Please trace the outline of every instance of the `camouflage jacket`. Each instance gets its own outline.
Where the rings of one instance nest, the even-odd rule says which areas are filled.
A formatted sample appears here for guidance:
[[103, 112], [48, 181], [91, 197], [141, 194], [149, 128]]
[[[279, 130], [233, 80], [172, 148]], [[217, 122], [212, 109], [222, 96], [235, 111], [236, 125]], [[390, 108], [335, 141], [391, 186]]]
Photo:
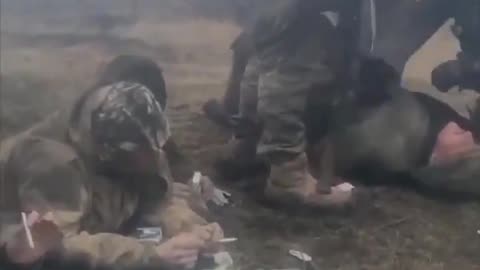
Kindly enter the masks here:
[[[273, 66], [282, 66], [306, 68], [314, 69], [322, 66], [329, 62], [333, 64], [339, 63], [339, 58], [344, 52], [338, 49], [342, 47], [337, 31], [331, 21], [325, 16], [325, 12], [330, 11], [338, 12], [343, 1], [319, 0], [320, 1], [311, 0], [280, 0], [272, 8], [261, 13], [251, 27], [245, 30], [253, 41], [253, 46], [256, 53], [264, 67], [268, 69]], [[331, 52], [339, 52], [338, 55]]]
[[[68, 254], [87, 253], [94, 262], [112, 264], [134, 264], [157, 259], [153, 245], [143, 243], [132, 237], [126, 236], [140, 226], [161, 226], [165, 237], [170, 237], [182, 231], [190, 230], [193, 226], [206, 224], [206, 220], [197, 213], [206, 210], [193, 194], [179, 196], [175, 190], [183, 184], [174, 183], [168, 168], [168, 161], [164, 159], [161, 174], [167, 183], [166, 190], [158, 190], [158, 196], [144, 196], [133, 189], [128, 189], [121, 185], [118, 180], [100, 175], [90, 168], [88, 160], [81, 158], [76, 149], [64, 137], [71, 125], [68, 112], [56, 112], [24, 132], [2, 142], [0, 146], [1, 186], [1, 203], [17, 210], [19, 206], [23, 211], [35, 210], [41, 213], [52, 212], [52, 218], [64, 233], [64, 245]], [[197, 206], [195, 212], [192, 205]]]

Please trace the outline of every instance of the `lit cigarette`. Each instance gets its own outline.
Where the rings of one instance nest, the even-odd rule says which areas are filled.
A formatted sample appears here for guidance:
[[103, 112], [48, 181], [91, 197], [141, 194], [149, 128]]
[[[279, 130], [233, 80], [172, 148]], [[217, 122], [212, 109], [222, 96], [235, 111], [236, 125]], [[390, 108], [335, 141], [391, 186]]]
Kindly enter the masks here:
[[27, 215], [23, 212], [21, 213], [23, 225], [26, 233], [28, 243], [30, 247], [30, 248], [34, 249], [35, 247], [32, 236], [31, 231], [28, 225], [27, 220]]
[[229, 243], [234, 242], [238, 240], [237, 238], [224, 238], [216, 241], [219, 243]]

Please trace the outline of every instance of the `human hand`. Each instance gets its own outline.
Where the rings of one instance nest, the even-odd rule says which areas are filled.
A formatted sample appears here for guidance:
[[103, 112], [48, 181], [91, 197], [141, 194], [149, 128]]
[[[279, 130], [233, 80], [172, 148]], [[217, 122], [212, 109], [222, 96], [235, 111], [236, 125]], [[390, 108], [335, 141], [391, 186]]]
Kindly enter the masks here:
[[175, 266], [180, 266], [189, 269], [195, 266], [196, 263], [200, 254], [210, 254], [218, 252], [222, 246], [218, 241], [224, 238], [223, 230], [218, 223], [214, 223], [202, 226], [195, 226], [190, 232], [182, 233], [172, 238], [166, 242], [156, 247], [157, 255], [166, 263]]
[[197, 262], [200, 251], [205, 248], [206, 242], [198, 233], [191, 232], [189, 233], [183, 233], [173, 237], [164, 243], [156, 247], [157, 254], [164, 262], [173, 266], [182, 267], [189, 269], [194, 267]]
[[201, 195], [203, 200], [206, 202], [211, 201], [217, 205], [222, 206], [226, 205], [230, 203], [229, 199], [231, 196], [231, 194], [216, 187], [208, 176], [201, 175], [198, 171], [194, 176], [192, 180], [192, 187], [197, 193]]
[[212, 254], [220, 251], [223, 249], [223, 245], [219, 241], [224, 238], [224, 233], [222, 227], [217, 223], [212, 223], [202, 226], [195, 226], [192, 232], [200, 236], [206, 243], [204, 250], [203, 249], [204, 254]]
[[62, 234], [56, 225], [51, 221], [41, 216], [36, 212], [31, 212], [27, 218], [27, 225], [30, 229], [34, 244], [33, 248], [30, 246], [26, 231], [23, 227], [19, 230], [16, 233], [6, 244], [6, 251], [9, 258], [13, 263], [26, 265], [31, 264], [42, 258], [47, 253], [59, 245], [63, 237]]

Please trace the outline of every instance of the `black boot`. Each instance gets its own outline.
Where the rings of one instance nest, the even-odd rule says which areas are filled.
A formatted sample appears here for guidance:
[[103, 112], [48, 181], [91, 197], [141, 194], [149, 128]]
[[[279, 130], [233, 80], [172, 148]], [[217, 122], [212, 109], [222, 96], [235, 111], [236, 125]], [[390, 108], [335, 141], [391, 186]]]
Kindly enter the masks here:
[[462, 78], [462, 70], [460, 64], [458, 60], [450, 60], [439, 65], [432, 71], [431, 75], [431, 79], [432, 83], [438, 90], [442, 92], [446, 92], [455, 86], [459, 86], [461, 82]]

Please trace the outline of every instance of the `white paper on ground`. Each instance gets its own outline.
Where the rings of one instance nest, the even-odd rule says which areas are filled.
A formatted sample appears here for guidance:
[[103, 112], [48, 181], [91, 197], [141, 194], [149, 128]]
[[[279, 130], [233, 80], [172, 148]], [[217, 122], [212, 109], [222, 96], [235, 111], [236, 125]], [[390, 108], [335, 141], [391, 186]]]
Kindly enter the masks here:
[[312, 257], [309, 255], [305, 253], [295, 250], [289, 250], [289, 254], [292, 256], [293, 256], [302, 261], [306, 262], [310, 262], [312, 261]]
[[343, 183], [333, 187], [335, 189], [337, 189], [344, 192], [352, 191], [355, 187], [351, 184], [346, 182], [344, 183]]

